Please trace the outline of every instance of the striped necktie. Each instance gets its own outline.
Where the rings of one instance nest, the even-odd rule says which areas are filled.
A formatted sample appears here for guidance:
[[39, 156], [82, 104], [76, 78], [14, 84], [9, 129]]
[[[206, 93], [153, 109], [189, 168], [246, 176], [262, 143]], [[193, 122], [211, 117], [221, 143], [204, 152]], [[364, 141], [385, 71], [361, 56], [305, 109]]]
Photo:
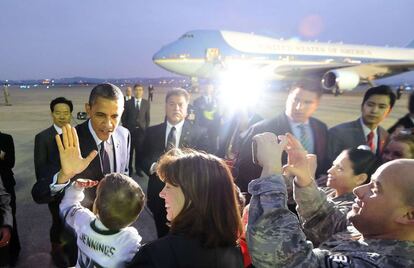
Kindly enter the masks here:
[[172, 127], [169, 133], [167, 140], [167, 145], [166, 147], [167, 151], [172, 149], [176, 147], [176, 128], [174, 127]]
[[306, 130], [306, 125], [304, 124], [299, 124], [298, 127], [300, 131], [300, 135], [299, 139], [302, 145], [308, 153], [312, 153], [310, 152], [312, 151], [310, 147], [311, 147], [310, 138]]

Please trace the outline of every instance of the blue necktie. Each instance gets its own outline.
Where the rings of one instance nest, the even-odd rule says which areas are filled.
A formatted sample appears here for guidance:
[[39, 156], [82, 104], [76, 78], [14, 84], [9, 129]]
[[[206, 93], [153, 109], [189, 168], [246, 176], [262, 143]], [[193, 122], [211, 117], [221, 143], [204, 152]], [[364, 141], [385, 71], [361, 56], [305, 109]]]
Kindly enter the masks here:
[[310, 140], [309, 136], [306, 130], [306, 125], [304, 124], [299, 124], [298, 127], [300, 131], [300, 135], [299, 139], [302, 145], [308, 153], [311, 153], [312, 151], [310, 147], [311, 147]]

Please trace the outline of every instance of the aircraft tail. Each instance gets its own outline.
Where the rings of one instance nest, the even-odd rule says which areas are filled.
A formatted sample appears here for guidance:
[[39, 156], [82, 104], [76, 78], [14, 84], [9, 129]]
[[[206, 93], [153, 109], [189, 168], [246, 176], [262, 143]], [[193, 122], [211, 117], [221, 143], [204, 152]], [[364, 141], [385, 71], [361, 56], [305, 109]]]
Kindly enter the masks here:
[[414, 48], [414, 40], [413, 40], [405, 47], [410, 48]]

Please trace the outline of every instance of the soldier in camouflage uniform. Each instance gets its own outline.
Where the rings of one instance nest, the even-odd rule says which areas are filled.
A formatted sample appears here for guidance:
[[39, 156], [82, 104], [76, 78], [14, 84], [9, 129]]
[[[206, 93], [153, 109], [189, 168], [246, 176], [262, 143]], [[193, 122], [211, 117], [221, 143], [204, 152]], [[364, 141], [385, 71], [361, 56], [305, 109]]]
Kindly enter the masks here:
[[[307, 241], [296, 216], [289, 211], [286, 205], [286, 185], [281, 175], [281, 153], [288, 143], [289, 164], [285, 169], [292, 174], [296, 175], [294, 189], [296, 199], [306, 202], [312, 202], [301, 208], [315, 210], [314, 206], [318, 208], [319, 217], [318, 222], [332, 228], [345, 229], [346, 223], [342, 213], [336, 214], [337, 210], [325, 198], [312, 194], [312, 200], [307, 200], [306, 190], [315, 189], [306, 157], [306, 152], [297, 149], [290, 139], [291, 135], [284, 136], [279, 145], [274, 134], [266, 133], [255, 137], [257, 144], [257, 161], [264, 167], [260, 178], [253, 181], [249, 184], [249, 191], [252, 195], [247, 233], [249, 249], [255, 267], [414, 267], [414, 175], [414, 160], [402, 159], [392, 161], [380, 167], [369, 184], [358, 187], [354, 190], [356, 201], [348, 215], [350, 221], [363, 236], [357, 237], [350, 236], [346, 239], [326, 242], [319, 248], [314, 248], [311, 242]], [[336, 221], [337, 214], [340, 222]]]
[[[344, 230], [347, 225], [351, 225], [346, 220], [346, 215], [352, 208], [355, 197], [353, 193], [354, 188], [363, 184], [369, 183], [371, 176], [379, 166], [380, 162], [376, 155], [369, 150], [355, 148], [351, 148], [345, 150], [336, 158], [328, 172], [328, 178], [327, 187], [321, 188], [317, 188], [313, 180], [308, 187], [296, 188], [296, 195], [298, 216], [302, 222], [302, 226], [307, 239], [311, 241], [314, 246], [319, 246], [320, 243], [331, 237], [333, 234]], [[326, 199], [332, 204], [336, 211], [330, 215], [335, 215], [336, 225], [332, 226], [324, 220], [320, 223], [320, 218], [324, 219], [325, 214], [320, 214], [320, 207], [326, 203]], [[339, 217], [338, 213], [343, 213], [343, 220], [339, 221]], [[294, 144], [300, 145], [299, 142]]]

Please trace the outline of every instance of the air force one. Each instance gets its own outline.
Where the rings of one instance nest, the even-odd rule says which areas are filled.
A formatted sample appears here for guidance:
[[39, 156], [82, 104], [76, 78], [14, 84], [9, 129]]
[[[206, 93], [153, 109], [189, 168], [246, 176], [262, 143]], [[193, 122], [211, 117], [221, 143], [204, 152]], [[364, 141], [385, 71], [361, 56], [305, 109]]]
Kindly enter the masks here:
[[219, 77], [221, 73], [235, 66], [247, 65], [259, 71], [265, 79], [274, 80], [304, 81], [311, 80], [321, 84], [324, 89], [337, 93], [341, 93], [345, 90], [351, 90], [361, 84], [368, 83], [372, 85], [374, 80], [414, 70], [414, 40], [405, 48], [397, 48], [331, 43], [306, 42], [295, 40], [281, 40], [253, 34], [228, 31], [206, 30], [194, 30], [186, 33], [177, 40], [161, 48], [153, 57], [153, 61], [161, 67], [174, 73], [195, 78], [203, 78], [214, 79]]

